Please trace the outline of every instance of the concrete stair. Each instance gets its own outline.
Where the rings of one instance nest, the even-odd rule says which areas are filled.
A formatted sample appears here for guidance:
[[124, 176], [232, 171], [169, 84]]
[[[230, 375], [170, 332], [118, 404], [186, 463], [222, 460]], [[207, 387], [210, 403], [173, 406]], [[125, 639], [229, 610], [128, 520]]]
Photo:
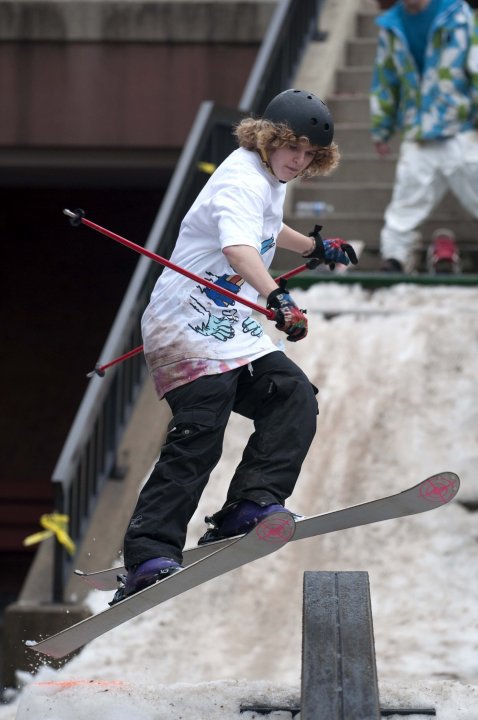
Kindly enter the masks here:
[[[313, 228], [315, 223], [323, 225], [325, 236], [362, 240], [365, 244], [358, 271], [376, 270], [380, 267], [379, 238], [383, 222], [383, 214], [390, 200], [393, 187], [400, 137], [394, 137], [392, 144], [393, 154], [387, 158], [379, 158], [371, 141], [369, 131], [370, 125], [369, 92], [376, 49], [377, 27], [374, 22], [376, 15], [373, 3], [363, 0], [362, 6], [358, 1], [355, 19], [350, 25], [352, 32], [346, 41], [340, 66], [336, 69], [331, 91], [326, 98], [335, 122], [335, 137], [341, 152], [341, 164], [331, 176], [307, 181], [296, 181], [290, 188], [285, 221], [306, 234]], [[476, 272], [478, 265], [478, 223], [458, 202], [451, 194], [447, 194], [431, 216], [419, 229], [422, 234], [422, 245], [415, 259], [416, 269], [424, 272], [426, 250], [434, 230], [440, 227], [450, 227], [458, 237], [464, 272]], [[321, 201], [334, 207], [334, 211], [317, 217], [299, 217], [295, 212], [295, 204], [300, 201]], [[294, 261], [289, 254], [278, 251], [275, 262], [276, 267], [289, 268]]]

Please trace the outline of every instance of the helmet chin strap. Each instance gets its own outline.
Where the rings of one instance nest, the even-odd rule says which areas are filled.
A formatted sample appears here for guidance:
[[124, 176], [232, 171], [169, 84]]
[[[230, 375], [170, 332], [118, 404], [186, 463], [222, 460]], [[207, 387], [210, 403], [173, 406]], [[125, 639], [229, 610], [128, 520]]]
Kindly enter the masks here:
[[268, 158], [266, 151], [262, 148], [258, 148], [258, 151], [260, 155], [263, 164], [270, 173], [271, 174], [282, 184], [286, 184], [287, 181], [283, 181], [278, 178], [274, 172]]

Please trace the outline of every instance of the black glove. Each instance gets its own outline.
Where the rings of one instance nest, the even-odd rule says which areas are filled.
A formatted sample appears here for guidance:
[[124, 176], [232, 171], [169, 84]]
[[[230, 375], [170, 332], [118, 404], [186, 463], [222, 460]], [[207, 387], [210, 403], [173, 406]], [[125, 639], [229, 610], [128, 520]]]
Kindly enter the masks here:
[[355, 265], [358, 261], [355, 251], [351, 245], [339, 238], [323, 239], [320, 234], [321, 226], [316, 225], [313, 231], [308, 234], [315, 239], [315, 245], [314, 250], [303, 256], [307, 258], [316, 258], [321, 262], [327, 264], [332, 271], [337, 263], [345, 265], [349, 265], [350, 262]]
[[298, 341], [306, 337], [308, 324], [305, 311], [300, 310], [284, 287], [279, 287], [270, 293], [267, 299], [267, 308], [277, 310], [276, 319], [276, 328], [283, 331], [288, 335], [287, 340], [293, 342]]

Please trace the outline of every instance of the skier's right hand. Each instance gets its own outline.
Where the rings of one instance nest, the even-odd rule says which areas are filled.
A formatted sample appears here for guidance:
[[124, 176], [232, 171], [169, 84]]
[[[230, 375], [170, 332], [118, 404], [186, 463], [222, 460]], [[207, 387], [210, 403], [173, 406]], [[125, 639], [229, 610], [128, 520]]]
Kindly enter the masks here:
[[276, 319], [276, 328], [286, 333], [288, 341], [295, 342], [305, 338], [307, 334], [308, 325], [305, 311], [300, 310], [286, 290], [280, 287], [271, 292], [267, 299], [267, 308], [277, 310]]

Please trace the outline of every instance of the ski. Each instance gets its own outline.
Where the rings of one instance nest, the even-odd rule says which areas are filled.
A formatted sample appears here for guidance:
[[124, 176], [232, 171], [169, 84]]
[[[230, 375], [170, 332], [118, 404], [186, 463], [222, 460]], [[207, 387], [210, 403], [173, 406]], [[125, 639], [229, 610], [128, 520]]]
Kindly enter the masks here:
[[279, 549], [292, 539], [295, 531], [294, 517], [287, 510], [273, 513], [257, 524], [250, 532], [211, 552], [207, 556], [193, 562], [183, 569], [130, 596], [99, 613], [91, 616], [43, 640], [27, 645], [34, 650], [55, 658], [61, 658], [71, 653], [97, 637], [161, 603], [245, 564], [263, 557]]
[[[337, 531], [425, 512], [447, 504], [455, 497], [459, 488], [459, 478], [454, 472], [441, 472], [400, 493], [331, 512], [296, 520], [296, 529], [293, 541], [312, 537]], [[118, 576], [127, 572], [123, 566], [89, 573], [75, 569], [76, 574], [94, 588], [100, 590], [116, 590]], [[184, 550], [183, 563], [185, 567], [200, 560], [219, 549], [227, 547], [238, 538], [229, 538]]]

